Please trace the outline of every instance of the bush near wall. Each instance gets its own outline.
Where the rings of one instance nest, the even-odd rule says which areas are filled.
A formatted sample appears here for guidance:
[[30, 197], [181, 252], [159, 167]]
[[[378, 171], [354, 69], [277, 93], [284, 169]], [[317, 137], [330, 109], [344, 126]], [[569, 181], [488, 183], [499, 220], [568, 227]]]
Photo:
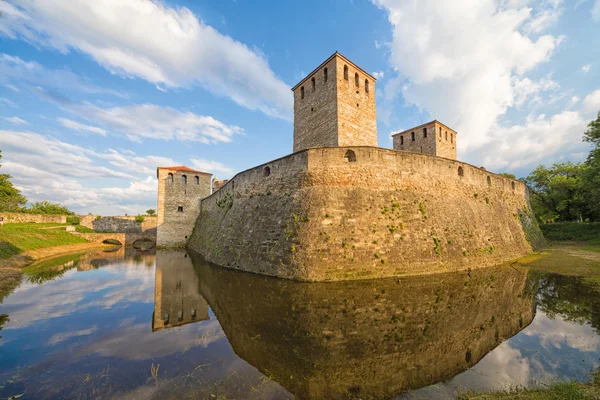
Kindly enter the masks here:
[[566, 223], [542, 224], [540, 227], [546, 239], [553, 241], [577, 241], [581, 242], [592, 241], [596, 241], [600, 242], [600, 222], [590, 223], [576, 223], [564, 222]]

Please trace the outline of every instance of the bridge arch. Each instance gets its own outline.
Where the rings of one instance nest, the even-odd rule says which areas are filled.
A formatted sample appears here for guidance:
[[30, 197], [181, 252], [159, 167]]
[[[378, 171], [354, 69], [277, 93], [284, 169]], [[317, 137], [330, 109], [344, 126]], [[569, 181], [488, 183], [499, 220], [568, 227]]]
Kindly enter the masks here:
[[123, 243], [117, 239], [113, 238], [108, 238], [102, 241], [103, 244], [119, 245], [123, 245]]

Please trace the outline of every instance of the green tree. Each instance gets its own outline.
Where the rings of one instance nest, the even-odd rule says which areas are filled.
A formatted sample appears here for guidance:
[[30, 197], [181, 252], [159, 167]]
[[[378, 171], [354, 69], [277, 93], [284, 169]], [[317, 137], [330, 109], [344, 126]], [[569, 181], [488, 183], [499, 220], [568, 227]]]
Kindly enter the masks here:
[[74, 215], [74, 213], [65, 206], [63, 206], [57, 203], [53, 203], [48, 201], [38, 202], [32, 203], [30, 207], [27, 210], [28, 213], [37, 214], [68, 215]]
[[156, 214], [156, 210], [152, 209], [148, 209], [147, 211], [146, 209], [146, 214], [150, 216], [155, 216]]
[[544, 165], [540, 165], [526, 177], [524, 181], [532, 191], [532, 205], [534, 213], [543, 221], [552, 220], [566, 221], [581, 220], [586, 217], [587, 205], [584, 193], [584, 186], [583, 177], [588, 167], [582, 163], [562, 162], [554, 164], [548, 168]]
[[[23, 196], [18, 189], [14, 187], [12, 183], [10, 182], [11, 176], [7, 174], [0, 174], [0, 211], [8, 212], [13, 211], [19, 211], [21, 207], [25, 205], [27, 201], [26, 197]], [[0, 149], [0, 160], [2, 157], [2, 152]]]
[[518, 178], [513, 174], [504, 172], [499, 174], [499, 175], [503, 176], [507, 178], [516, 180]]
[[587, 168], [583, 176], [584, 190], [584, 195], [586, 199], [587, 212], [592, 220], [600, 221], [600, 111], [595, 119], [588, 124], [588, 129], [584, 134], [584, 141], [591, 143], [594, 145], [585, 163]]

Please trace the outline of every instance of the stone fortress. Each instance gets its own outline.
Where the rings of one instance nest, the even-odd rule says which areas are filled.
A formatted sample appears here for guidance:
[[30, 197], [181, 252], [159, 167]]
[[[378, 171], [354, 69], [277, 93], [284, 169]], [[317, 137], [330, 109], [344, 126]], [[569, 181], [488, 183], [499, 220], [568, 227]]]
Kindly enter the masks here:
[[377, 147], [375, 96], [376, 79], [343, 56], [336, 52], [294, 87], [294, 153], [239, 173], [211, 194], [210, 175], [183, 167], [159, 167], [158, 246], [186, 246], [211, 262], [226, 267], [289, 279], [316, 281], [358, 279], [433, 273], [491, 266], [523, 256], [542, 243], [543, 238], [531, 212], [528, 189], [523, 183], [456, 160], [457, 132], [436, 120], [394, 135], [394, 150]]

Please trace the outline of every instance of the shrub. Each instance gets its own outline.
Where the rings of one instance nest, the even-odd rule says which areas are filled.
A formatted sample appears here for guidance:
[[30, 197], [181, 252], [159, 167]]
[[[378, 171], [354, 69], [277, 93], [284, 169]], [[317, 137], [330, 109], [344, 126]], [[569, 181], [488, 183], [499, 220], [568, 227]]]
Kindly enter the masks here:
[[76, 215], [68, 215], [66, 219], [67, 224], [74, 225], [79, 225], [80, 223], [80, 217]]
[[553, 241], [578, 241], [582, 242], [589, 241], [600, 241], [600, 222], [590, 223], [586, 223], [564, 222], [565, 223], [541, 224], [540, 228], [546, 239]]
[[135, 217], [135, 221], [139, 223], [143, 223], [145, 219], [143, 215], [139, 215]]

